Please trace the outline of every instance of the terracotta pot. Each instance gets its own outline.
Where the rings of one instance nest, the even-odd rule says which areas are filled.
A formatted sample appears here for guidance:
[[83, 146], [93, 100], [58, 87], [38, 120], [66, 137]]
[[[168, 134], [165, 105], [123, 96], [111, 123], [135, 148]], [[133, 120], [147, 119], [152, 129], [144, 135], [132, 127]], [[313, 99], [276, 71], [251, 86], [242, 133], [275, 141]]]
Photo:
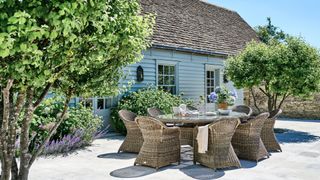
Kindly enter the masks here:
[[228, 103], [224, 102], [223, 103], [219, 103], [218, 105], [218, 109], [227, 110], [228, 108]]

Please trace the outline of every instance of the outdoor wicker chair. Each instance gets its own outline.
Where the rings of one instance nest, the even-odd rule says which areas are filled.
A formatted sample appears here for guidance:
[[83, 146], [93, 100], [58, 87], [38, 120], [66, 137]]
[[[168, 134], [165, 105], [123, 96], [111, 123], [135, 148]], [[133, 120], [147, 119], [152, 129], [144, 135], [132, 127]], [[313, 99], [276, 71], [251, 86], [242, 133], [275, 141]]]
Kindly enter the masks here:
[[144, 141], [141, 149], [133, 165], [142, 165], [156, 168], [157, 169], [161, 167], [169, 165], [176, 162], [180, 163], [180, 138], [179, 140], [180, 133], [179, 128], [175, 127], [167, 127], [162, 123], [156, 119], [149, 117], [140, 116], [135, 119], [143, 135]]
[[247, 114], [249, 116], [251, 116], [253, 112], [252, 108], [246, 105], [238, 105], [236, 106], [232, 109], [232, 110], [236, 112], [239, 112]]
[[[232, 137], [234, 134], [236, 129], [240, 122], [237, 118], [225, 118], [218, 121], [211, 123], [209, 126], [208, 151], [205, 153], [198, 153], [197, 148], [198, 150], [198, 144], [195, 138], [195, 142], [194, 159], [194, 163], [198, 162], [201, 164], [210, 168], [216, 169], [232, 167], [241, 167], [240, 162], [234, 151], [234, 150], [231, 144]], [[197, 133], [197, 127], [194, 132]]]
[[118, 151], [118, 153], [122, 151], [123, 152], [130, 152], [137, 153], [139, 152], [143, 142], [143, 139], [142, 134], [138, 126], [135, 121], [135, 119], [137, 116], [136, 114], [127, 110], [121, 110], [118, 112], [119, 116], [124, 123], [125, 126], [127, 130], [127, 134], [125, 139], [121, 145]]
[[159, 108], [153, 107], [154, 108], [149, 108], [147, 109], [148, 115], [154, 118], [158, 118], [156, 117], [160, 115], [164, 115], [164, 114]]
[[261, 138], [268, 152], [274, 152], [278, 151], [282, 152], [282, 150], [280, 146], [274, 133], [274, 127], [276, 119], [282, 112], [282, 110], [280, 109], [278, 109], [271, 112], [269, 118], [266, 120], [262, 129], [261, 136]]
[[261, 132], [265, 121], [268, 117], [270, 113], [262, 113], [254, 118], [247, 121], [247, 123], [242, 123], [238, 126], [234, 135], [232, 139], [232, 145], [238, 157], [241, 158], [249, 160], [258, 161], [266, 157], [270, 157], [261, 139]]
[[191, 105], [187, 105], [187, 109], [191, 111], [199, 110], [197, 108]]

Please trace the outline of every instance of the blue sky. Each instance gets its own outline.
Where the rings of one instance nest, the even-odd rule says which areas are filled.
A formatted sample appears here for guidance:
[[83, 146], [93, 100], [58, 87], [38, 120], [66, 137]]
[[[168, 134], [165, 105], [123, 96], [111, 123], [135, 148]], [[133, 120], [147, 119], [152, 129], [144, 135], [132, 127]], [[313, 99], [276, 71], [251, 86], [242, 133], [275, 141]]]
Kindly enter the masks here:
[[266, 18], [271, 16], [272, 22], [275, 26], [279, 27], [286, 33], [292, 35], [301, 36], [306, 39], [306, 41], [315, 47], [320, 48], [320, 0], [207, 0], [211, 3], [236, 11], [253, 27], [266, 24]]

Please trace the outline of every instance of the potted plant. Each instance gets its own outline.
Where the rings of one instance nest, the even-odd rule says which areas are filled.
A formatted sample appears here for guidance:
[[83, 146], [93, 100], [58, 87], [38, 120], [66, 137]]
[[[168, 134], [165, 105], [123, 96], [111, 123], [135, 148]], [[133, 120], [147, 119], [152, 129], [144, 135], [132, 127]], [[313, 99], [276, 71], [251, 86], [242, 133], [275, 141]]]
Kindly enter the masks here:
[[[217, 104], [218, 109], [219, 113], [221, 110], [225, 112], [228, 108], [229, 106], [233, 106], [237, 97], [237, 94], [235, 90], [231, 91], [229, 91], [226, 87], [222, 86], [224, 87], [217, 87], [213, 93], [212, 91], [208, 97], [210, 99], [208, 100]], [[228, 112], [225, 113], [229, 113], [229, 110]]]

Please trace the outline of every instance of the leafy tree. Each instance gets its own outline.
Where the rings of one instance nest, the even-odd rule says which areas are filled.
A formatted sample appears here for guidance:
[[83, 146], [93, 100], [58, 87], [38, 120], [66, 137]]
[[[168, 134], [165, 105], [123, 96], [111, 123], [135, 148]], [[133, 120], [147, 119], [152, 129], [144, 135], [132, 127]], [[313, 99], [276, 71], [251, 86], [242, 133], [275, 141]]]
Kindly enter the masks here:
[[252, 89], [259, 89], [262, 94], [267, 98], [269, 111], [279, 108], [283, 105], [284, 100], [289, 96], [308, 96], [320, 89], [320, 58], [319, 51], [308, 44], [301, 38], [291, 37], [287, 37], [283, 43], [270, 43], [269, 45], [262, 43], [252, 42], [238, 55], [234, 57], [230, 57], [227, 61], [226, 71], [228, 75], [238, 88], [247, 88], [251, 90], [256, 108], [260, 111], [256, 101], [257, 96]]
[[[96, 95], [103, 96], [112, 95], [118, 92], [118, 81], [121, 76], [121, 69], [128, 64], [141, 60], [141, 51], [148, 47], [154, 21], [152, 15], [141, 15], [139, 0], [89, 0], [85, 1], [73, 0], [66, 1], [56, 0], [1, 0], [0, 5], [0, 88], [1, 92], [0, 105], [0, 136], [1, 180], [15, 179], [22, 180], [28, 179], [29, 169], [63, 120], [68, 108], [69, 99], [76, 95], [92, 96]], [[55, 125], [49, 130], [48, 135], [42, 143], [35, 149], [30, 148], [31, 134], [30, 125], [34, 112], [45, 97], [49, 91], [62, 94], [65, 98], [63, 109]], [[15, 143], [20, 141], [18, 157], [20, 165], [18, 166], [15, 155], [16, 151]]]
[[259, 26], [256, 27], [255, 30], [261, 42], [268, 44], [270, 43], [279, 42], [283, 42], [285, 39], [287, 35], [280, 29], [272, 24], [271, 19], [269, 16], [267, 19], [267, 25]]

